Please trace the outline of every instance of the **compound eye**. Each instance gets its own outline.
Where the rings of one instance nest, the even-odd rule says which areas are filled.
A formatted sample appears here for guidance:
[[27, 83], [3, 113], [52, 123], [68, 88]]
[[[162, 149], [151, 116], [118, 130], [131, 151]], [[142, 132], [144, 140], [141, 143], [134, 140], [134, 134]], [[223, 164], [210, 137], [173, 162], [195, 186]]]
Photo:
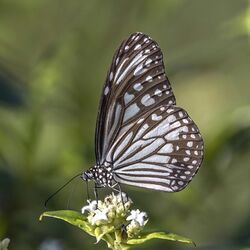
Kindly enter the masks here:
[[91, 172], [86, 172], [88, 173], [85, 173], [87, 181], [89, 179], [93, 179], [93, 173]]

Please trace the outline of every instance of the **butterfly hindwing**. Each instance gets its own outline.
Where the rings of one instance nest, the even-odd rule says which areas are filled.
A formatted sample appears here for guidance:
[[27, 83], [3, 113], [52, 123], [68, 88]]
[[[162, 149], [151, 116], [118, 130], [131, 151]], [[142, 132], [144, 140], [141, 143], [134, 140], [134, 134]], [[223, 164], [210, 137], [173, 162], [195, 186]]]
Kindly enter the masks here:
[[145, 34], [139, 33], [135, 33], [125, 40], [117, 50], [114, 56], [109, 70], [107, 76], [103, 91], [98, 114], [96, 130], [96, 159], [98, 164], [103, 163], [108, 152], [120, 131], [131, 126], [132, 123], [148, 112], [148, 110], [156, 108], [163, 104], [175, 105], [175, 99], [169, 82], [165, 74], [165, 70], [163, 62], [163, 56], [158, 44]]
[[106, 160], [113, 163], [113, 169], [114, 177], [117, 182], [147, 188], [171, 192], [180, 191], [189, 183], [198, 170], [202, 162], [203, 156], [203, 141], [201, 136], [197, 127], [185, 110], [175, 106], [162, 105], [149, 111], [136, 121], [132, 123], [132, 127], [127, 130], [121, 130], [116, 140], [108, 154]]

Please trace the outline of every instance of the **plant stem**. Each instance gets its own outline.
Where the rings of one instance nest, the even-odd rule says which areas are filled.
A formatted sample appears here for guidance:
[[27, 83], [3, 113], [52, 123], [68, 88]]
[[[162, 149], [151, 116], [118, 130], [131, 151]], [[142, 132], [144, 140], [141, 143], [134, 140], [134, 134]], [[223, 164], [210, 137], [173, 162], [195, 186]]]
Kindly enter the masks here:
[[109, 248], [110, 248], [114, 250], [115, 250], [114, 240], [113, 239], [111, 235], [109, 234], [105, 234], [102, 239], [106, 241]]

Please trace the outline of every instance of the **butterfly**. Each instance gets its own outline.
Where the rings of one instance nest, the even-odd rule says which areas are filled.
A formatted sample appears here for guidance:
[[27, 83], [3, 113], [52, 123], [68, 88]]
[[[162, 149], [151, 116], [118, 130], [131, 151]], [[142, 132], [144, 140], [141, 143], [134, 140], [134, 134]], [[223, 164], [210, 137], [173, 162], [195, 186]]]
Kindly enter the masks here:
[[185, 188], [197, 172], [202, 163], [203, 157], [203, 140], [198, 128], [185, 110], [177, 106], [175, 97], [169, 81], [166, 75], [163, 60], [163, 55], [157, 43], [145, 34], [138, 32], [132, 34], [125, 40], [121, 44], [115, 53], [105, 81], [101, 97], [96, 126], [95, 139], [95, 145], [96, 165], [81, 174], [81, 178], [86, 181], [93, 180], [97, 186], [102, 187], [107, 186], [113, 188], [122, 184], [126, 184], [139, 187], [170, 192], [176, 192]]

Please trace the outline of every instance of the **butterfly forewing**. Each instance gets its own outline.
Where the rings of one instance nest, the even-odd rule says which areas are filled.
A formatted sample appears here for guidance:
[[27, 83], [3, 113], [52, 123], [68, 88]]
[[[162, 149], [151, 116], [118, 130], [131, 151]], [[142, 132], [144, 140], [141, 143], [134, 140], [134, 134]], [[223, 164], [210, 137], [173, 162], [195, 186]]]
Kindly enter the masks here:
[[171, 192], [181, 191], [190, 181], [200, 167], [203, 157], [203, 141], [197, 127], [185, 111], [179, 107], [162, 105], [149, 111], [136, 121], [132, 123], [132, 127], [126, 131], [120, 132], [107, 156], [107, 162], [113, 162], [113, 167], [114, 177], [117, 182], [147, 188], [161, 190]]
[[133, 33], [128, 39], [123, 42], [114, 55], [111, 66], [108, 72], [102, 95], [97, 121], [96, 132], [96, 159], [98, 164], [102, 164], [104, 161], [108, 152], [121, 132], [126, 131], [133, 126], [133, 124], [150, 110], [152, 110], [164, 104], [175, 105], [175, 99], [169, 82], [165, 74], [162, 53], [157, 43], [148, 36], [141, 33]]

